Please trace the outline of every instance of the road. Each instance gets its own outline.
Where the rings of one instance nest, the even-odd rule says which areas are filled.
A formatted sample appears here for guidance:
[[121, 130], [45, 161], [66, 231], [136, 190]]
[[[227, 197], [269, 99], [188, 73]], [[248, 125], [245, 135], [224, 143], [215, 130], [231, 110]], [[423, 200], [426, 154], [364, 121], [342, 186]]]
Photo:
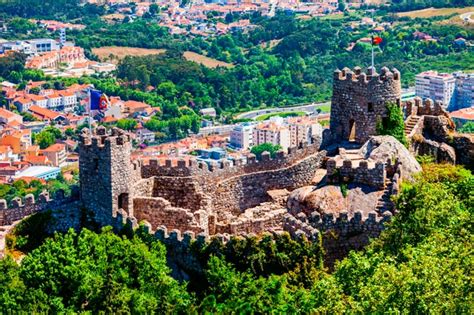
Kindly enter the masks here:
[[312, 113], [316, 111], [318, 107], [330, 105], [330, 102], [326, 102], [322, 103], [314, 103], [304, 104], [288, 107], [274, 108], [270, 108], [258, 110], [251, 111], [239, 114], [234, 117], [237, 119], [253, 119], [264, 114], [280, 112], [286, 112], [301, 111], [305, 112]]
[[461, 14], [460, 17], [463, 21], [470, 23], [474, 23], [474, 19], [471, 18], [472, 15], [474, 15], [474, 12], [466, 12], [468, 13]]
[[[300, 104], [292, 106], [286, 107], [279, 107], [257, 110], [241, 113], [235, 116], [236, 119], [254, 119], [259, 116], [270, 113], [283, 112], [290, 112], [301, 111], [309, 113], [314, 113], [319, 107], [326, 106], [330, 105], [331, 102], [325, 102], [321, 103], [312, 103]], [[415, 91], [414, 87], [406, 89], [402, 89], [402, 96], [413, 94]]]

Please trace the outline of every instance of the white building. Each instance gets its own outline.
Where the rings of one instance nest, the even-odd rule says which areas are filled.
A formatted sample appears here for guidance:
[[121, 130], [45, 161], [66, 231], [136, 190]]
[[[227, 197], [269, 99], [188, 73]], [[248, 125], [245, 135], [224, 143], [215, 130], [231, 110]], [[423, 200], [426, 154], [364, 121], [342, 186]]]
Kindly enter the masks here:
[[290, 131], [288, 127], [282, 124], [278, 121], [272, 121], [260, 124], [254, 127], [253, 132], [253, 145], [260, 145], [264, 143], [270, 143], [274, 145], [280, 145], [286, 151], [290, 146]]
[[241, 124], [243, 125], [239, 125], [235, 126], [231, 133], [230, 138], [230, 144], [236, 148], [238, 148], [244, 150], [248, 150], [253, 144], [253, 125], [249, 124]]
[[136, 131], [137, 140], [140, 142], [154, 142], [155, 140], [155, 133], [145, 128], [141, 128]]
[[322, 133], [322, 126], [318, 123], [316, 118], [306, 117], [292, 117], [287, 120], [288, 125], [290, 132], [290, 141], [291, 147], [297, 147], [301, 143], [311, 143], [311, 138], [321, 133]]
[[460, 72], [453, 75], [456, 77], [456, 81], [455, 96], [456, 104], [449, 109], [451, 110], [456, 110], [466, 108], [474, 107], [474, 74], [468, 74]]
[[454, 75], [446, 73], [439, 73], [436, 71], [427, 71], [416, 75], [416, 84], [415, 88], [416, 96], [423, 98], [421, 99], [430, 98], [436, 101], [442, 101], [445, 107], [451, 107], [455, 101], [454, 95], [456, 83], [456, 79]]

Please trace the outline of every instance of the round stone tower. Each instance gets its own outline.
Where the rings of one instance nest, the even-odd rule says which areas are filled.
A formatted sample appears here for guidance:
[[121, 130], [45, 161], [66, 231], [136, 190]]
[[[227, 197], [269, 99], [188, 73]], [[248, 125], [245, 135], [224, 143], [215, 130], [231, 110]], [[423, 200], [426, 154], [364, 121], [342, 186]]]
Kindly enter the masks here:
[[381, 73], [379, 75], [374, 68], [370, 68], [364, 74], [358, 66], [353, 71], [347, 68], [334, 71], [333, 91], [330, 121], [330, 127], [332, 140], [337, 142], [352, 141], [362, 144], [368, 140], [370, 136], [376, 135], [376, 125], [378, 120], [383, 120], [387, 115], [387, 110], [386, 105], [390, 102], [401, 105], [401, 91], [400, 74], [398, 70], [394, 69], [391, 71], [385, 67], [381, 69]]

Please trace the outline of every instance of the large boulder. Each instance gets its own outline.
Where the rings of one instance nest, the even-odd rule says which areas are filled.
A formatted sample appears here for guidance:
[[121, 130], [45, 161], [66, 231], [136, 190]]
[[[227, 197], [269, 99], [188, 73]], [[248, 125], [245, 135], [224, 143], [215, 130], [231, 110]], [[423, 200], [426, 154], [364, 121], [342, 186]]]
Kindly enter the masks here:
[[327, 214], [332, 214], [337, 218], [341, 212], [347, 212], [350, 217], [356, 212], [361, 212], [364, 217], [367, 217], [369, 212], [376, 210], [378, 201], [383, 192], [367, 186], [361, 185], [349, 184], [346, 195], [343, 194], [339, 186], [330, 185], [319, 188], [312, 186], [307, 186], [294, 190], [288, 198], [287, 205], [288, 211], [294, 215], [302, 212], [308, 215], [316, 211], [322, 215]]
[[391, 136], [373, 136], [359, 149], [359, 154], [365, 159], [375, 162], [385, 162], [389, 159], [393, 161], [397, 160], [402, 163], [402, 178], [411, 180], [415, 174], [421, 171], [422, 169], [420, 165], [406, 147], [393, 137]]

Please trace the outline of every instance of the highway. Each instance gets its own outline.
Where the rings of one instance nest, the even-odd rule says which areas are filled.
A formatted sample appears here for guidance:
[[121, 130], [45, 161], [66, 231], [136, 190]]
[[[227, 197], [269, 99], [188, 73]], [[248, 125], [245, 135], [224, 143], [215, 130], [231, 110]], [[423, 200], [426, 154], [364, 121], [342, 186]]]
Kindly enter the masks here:
[[[323, 102], [321, 103], [309, 103], [293, 105], [294, 106], [269, 108], [257, 110], [241, 113], [235, 116], [236, 119], [254, 119], [259, 116], [270, 113], [285, 112], [292, 112], [299, 111], [306, 112], [310, 114], [315, 113], [317, 109], [323, 106], [327, 106], [331, 104], [331, 102]], [[412, 95], [415, 91], [414, 87], [406, 89], [402, 89], [402, 99], [405, 96]]]
[[295, 106], [287, 107], [279, 107], [256, 110], [251, 111], [242, 113], [235, 116], [236, 119], [254, 119], [259, 116], [270, 113], [283, 112], [301, 111], [303, 112], [312, 113], [316, 112], [317, 108], [322, 106], [326, 106], [330, 105], [330, 102], [326, 102], [322, 103], [318, 103], [300, 104]]

